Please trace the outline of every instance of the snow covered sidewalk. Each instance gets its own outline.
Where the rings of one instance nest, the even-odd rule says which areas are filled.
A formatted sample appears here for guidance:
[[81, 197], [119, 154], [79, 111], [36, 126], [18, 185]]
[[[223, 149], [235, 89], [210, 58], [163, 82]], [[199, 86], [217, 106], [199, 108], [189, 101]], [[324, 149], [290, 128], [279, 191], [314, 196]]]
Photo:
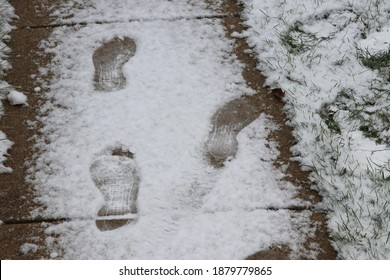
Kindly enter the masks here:
[[[53, 56], [49, 69], [42, 68], [39, 75], [46, 102], [39, 108], [40, 134], [36, 139], [37, 156], [28, 172], [28, 179], [37, 191], [37, 200], [43, 207], [33, 210], [33, 218], [67, 221], [46, 225], [46, 246], [51, 258], [80, 259], [242, 259], [261, 251], [286, 247], [290, 258], [317, 258], [320, 251], [316, 242], [316, 229], [313, 225], [312, 203], [300, 196], [300, 187], [286, 180], [286, 166], [274, 166], [280, 155], [277, 142], [270, 139], [281, 127], [267, 112], [266, 90], [249, 86], [243, 75], [246, 64], [235, 54], [246, 50], [236, 48], [237, 40], [227, 37], [225, 29], [230, 17], [230, 28], [239, 28], [239, 20], [199, 1], [149, 1], [123, 0], [112, 3], [85, 0], [74, 6], [68, 1], [52, 14], [62, 16], [48, 39], [42, 42], [45, 52]], [[47, 74], [51, 75], [50, 83], [43, 82]], [[254, 83], [262, 84], [260, 75]], [[314, 240], [308, 248], [308, 239]]]

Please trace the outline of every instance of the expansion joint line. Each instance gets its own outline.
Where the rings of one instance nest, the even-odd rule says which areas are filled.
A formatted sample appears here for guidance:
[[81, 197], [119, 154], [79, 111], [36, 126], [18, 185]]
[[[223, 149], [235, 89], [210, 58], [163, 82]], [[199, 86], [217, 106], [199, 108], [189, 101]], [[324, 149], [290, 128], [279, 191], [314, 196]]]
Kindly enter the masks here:
[[191, 20], [214, 19], [234, 18], [238, 18], [240, 17], [239, 13], [231, 13], [229, 14], [225, 14], [209, 15], [189, 17], [181, 16], [183, 17], [162, 18], [158, 18], [146, 19], [148, 18], [131, 19], [127, 21], [105, 21], [85, 22], [63, 23], [56, 23], [44, 25], [22, 26], [18, 28], [22, 29], [42, 29], [62, 27], [86, 26], [89, 24], [103, 25], [104, 24], [128, 23], [135, 22], [141, 22], [164, 21], [168, 21]]
[[[40, 217], [38, 218], [30, 218], [16, 219], [2, 220], [3, 225], [17, 225], [30, 224], [53, 223], [58, 223], [74, 221], [92, 221], [96, 220], [96, 217], [72, 217], [46, 218]], [[309, 211], [313, 211], [317, 213], [324, 212], [325, 214], [325, 210], [319, 209], [314, 206], [293, 206], [289, 207], [263, 207], [255, 208], [254, 210], [279, 211], [283, 210], [288, 211], [296, 212]]]

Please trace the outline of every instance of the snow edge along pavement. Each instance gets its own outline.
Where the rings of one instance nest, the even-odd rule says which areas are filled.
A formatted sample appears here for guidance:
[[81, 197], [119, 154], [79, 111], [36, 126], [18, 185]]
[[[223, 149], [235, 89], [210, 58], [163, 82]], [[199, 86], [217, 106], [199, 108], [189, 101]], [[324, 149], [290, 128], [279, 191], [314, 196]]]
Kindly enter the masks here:
[[[3, 79], [5, 72], [10, 66], [7, 60], [7, 53], [11, 50], [7, 47], [6, 42], [10, 39], [9, 34], [12, 29], [10, 22], [15, 16], [13, 7], [5, 0], [0, 0], [0, 119], [4, 112], [4, 108], [2, 103], [7, 97], [7, 95], [11, 89], [11, 88]], [[0, 173], [12, 173], [12, 168], [4, 166], [4, 163], [7, 159], [7, 152], [13, 144], [13, 142], [7, 139], [6, 135], [0, 130]]]

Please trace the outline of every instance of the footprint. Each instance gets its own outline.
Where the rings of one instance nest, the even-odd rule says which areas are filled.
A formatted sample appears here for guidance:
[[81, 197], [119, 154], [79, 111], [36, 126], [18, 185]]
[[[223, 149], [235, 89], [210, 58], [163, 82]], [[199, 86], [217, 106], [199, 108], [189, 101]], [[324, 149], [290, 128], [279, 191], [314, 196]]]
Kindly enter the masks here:
[[137, 216], [137, 206], [136, 208], [138, 190], [140, 181], [132, 152], [125, 152], [120, 149], [112, 150], [111, 155], [103, 155], [94, 160], [90, 168], [91, 176], [96, 186], [104, 196], [105, 203], [98, 213], [98, 217], [96, 220], [96, 224], [99, 230], [104, 231], [116, 229], [136, 220]]
[[95, 90], [108, 92], [111, 91], [123, 89], [127, 83], [122, 70], [123, 66], [131, 57], [135, 55], [136, 47], [135, 41], [127, 37], [118, 38], [118, 37], [104, 43], [93, 53], [93, 61], [95, 69], [94, 80], [94, 84]]
[[211, 164], [215, 167], [218, 168], [223, 166], [225, 161], [235, 157], [238, 147], [238, 143], [236, 137], [239, 132], [246, 126], [258, 118], [262, 111], [259, 102], [259, 98], [256, 96], [244, 96], [231, 101], [226, 104], [216, 112], [213, 118], [213, 129], [211, 134], [210, 134], [206, 149], [206, 156]]

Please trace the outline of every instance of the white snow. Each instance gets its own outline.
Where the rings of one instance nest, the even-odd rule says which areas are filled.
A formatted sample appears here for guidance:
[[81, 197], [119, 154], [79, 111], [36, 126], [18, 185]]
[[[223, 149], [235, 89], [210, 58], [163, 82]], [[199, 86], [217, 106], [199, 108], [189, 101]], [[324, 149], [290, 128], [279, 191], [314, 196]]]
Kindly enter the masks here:
[[216, 9], [214, 9], [204, 1], [192, 0], [124, 0], [109, 1], [101, 0], [69, 0], [62, 4], [59, 9], [57, 4], [55, 9], [53, 9], [51, 15], [56, 17], [56, 23], [90, 23], [101, 22], [105, 23], [112, 22], [125, 22], [137, 20], [164, 19], [170, 20], [174, 19], [217, 16], [222, 14]]
[[50, 234], [61, 233], [61, 235], [57, 240], [62, 247], [56, 249], [49, 243], [56, 254], [52, 258], [58, 257], [69, 259], [217, 259], [244, 259], [249, 253], [264, 249], [274, 244], [285, 244], [291, 247], [293, 251], [297, 251], [304, 240], [303, 236], [310, 233], [303, 230], [302, 224], [307, 224], [311, 213], [305, 212], [298, 214], [284, 210], [274, 211], [261, 210], [249, 211], [222, 211], [205, 213], [199, 212], [185, 212], [180, 208], [175, 212], [166, 213], [160, 212], [141, 217], [137, 223], [114, 231], [101, 233], [96, 228], [94, 222], [74, 221], [51, 227], [45, 233]]
[[[49, 217], [73, 218], [71, 222], [50, 226], [46, 231], [48, 237], [46, 241], [52, 258], [85, 259], [227, 259], [244, 258], [273, 244], [288, 244], [296, 255], [310, 230], [305, 227], [310, 221], [310, 212], [295, 213], [286, 210], [268, 211], [268, 207], [279, 208], [307, 205], [295, 197], [297, 190], [292, 184], [283, 181], [284, 174], [272, 165], [278, 154], [275, 144], [266, 140], [268, 134], [276, 127], [264, 114], [238, 134], [239, 149], [235, 159], [221, 169], [212, 168], [204, 157], [207, 139], [212, 127], [211, 119], [214, 113], [227, 102], [244, 94], [254, 94], [246, 85], [241, 73], [243, 67], [232, 53], [232, 42], [226, 39], [220, 19], [195, 19], [153, 20], [166, 15], [164, 5], [185, 10], [192, 19], [199, 14], [185, 1], [162, 1], [157, 10], [149, 10], [150, 4], [157, 5], [157, 1], [121, 1], [119, 6], [97, 1], [99, 9], [110, 15], [117, 15], [120, 22], [124, 10], [140, 9], [149, 20], [124, 23], [117, 23], [56, 28], [50, 38], [41, 45], [54, 56], [51, 69], [55, 75], [50, 85], [44, 84], [47, 102], [41, 109], [42, 135], [38, 140], [39, 155], [30, 171], [29, 179], [35, 186], [39, 194], [39, 202], [46, 206], [33, 213]], [[89, 169], [94, 159], [116, 145], [126, 146], [134, 154], [141, 178], [138, 199], [138, 221], [114, 231], [100, 232], [95, 225], [96, 214], [103, 204], [103, 197], [92, 181]], [[127, 83], [126, 89], [108, 93], [96, 92], [93, 86], [94, 68], [91, 55], [101, 44], [117, 36], [126, 36], [136, 40], [137, 52], [123, 67]], [[81, 15], [90, 15], [88, 21], [93, 22], [101, 17], [95, 4], [74, 14], [73, 20]], [[60, 236], [54, 240], [52, 234]]]
[[13, 144], [13, 142], [12, 142], [6, 138], [6, 135], [2, 132], [0, 130], [0, 173], [10, 173], [12, 172], [12, 168], [4, 166], [4, 164], [2, 164], [6, 161], [7, 157], [6, 156], [8, 155], [7, 152], [11, 147]]
[[15, 90], [11, 90], [7, 96], [7, 100], [9, 101], [11, 105], [21, 105], [28, 106], [27, 100], [27, 96], [24, 94], [20, 92]]
[[[7, 53], [9, 52], [9, 48], [7, 47], [6, 42], [9, 38], [9, 35], [8, 35], [12, 28], [9, 23], [14, 16], [14, 11], [11, 5], [5, 0], [0, 0], [0, 119], [4, 113], [4, 110], [2, 102], [6, 97], [6, 95], [9, 91], [10, 87], [3, 79], [4, 72], [10, 67], [7, 61]], [[13, 143], [7, 139], [5, 134], [0, 130], [0, 173], [8, 173], [12, 172], [12, 169], [4, 166], [8, 149], [12, 146]]]
[[54, 259], [58, 257], [58, 253], [56, 252], [51, 252], [50, 254], [50, 258], [53, 258]]
[[[47, 101], [40, 109], [40, 120], [43, 125], [37, 138], [38, 155], [29, 171], [28, 179], [37, 189], [42, 207], [31, 214], [50, 218], [71, 218], [70, 222], [48, 226], [46, 242], [51, 258], [80, 259], [240, 259], [274, 244], [287, 244], [296, 256], [300, 252], [305, 236], [314, 234], [309, 227], [310, 211], [298, 213], [286, 210], [270, 211], [266, 209], [308, 205], [295, 197], [297, 190], [292, 184], [283, 181], [284, 173], [273, 166], [279, 149], [266, 138], [276, 127], [265, 114], [245, 128], [237, 137], [239, 143], [237, 156], [222, 169], [212, 168], [204, 157], [205, 146], [212, 126], [211, 117], [225, 103], [242, 95], [254, 93], [245, 84], [241, 72], [243, 67], [232, 53], [232, 42], [226, 39], [221, 21], [210, 17], [222, 15], [219, 10], [197, 0], [69, 0], [62, 1], [59, 9], [50, 8], [58, 26], [49, 39], [41, 44], [43, 48], [54, 56], [50, 69], [54, 75], [52, 82], [35, 88], [34, 92], [44, 92]], [[380, 122], [390, 105], [388, 96], [377, 92], [390, 92], [386, 72], [365, 67], [358, 55], [362, 50], [370, 54], [388, 52], [390, 45], [390, 2], [358, 0], [241, 0], [245, 7], [243, 18], [249, 30], [240, 34], [234, 32], [233, 37], [246, 38], [261, 62], [259, 68], [267, 78], [267, 85], [285, 90], [286, 111], [298, 142], [293, 149], [295, 157], [311, 172], [313, 181], [323, 197], [322, 207], [329, 210], [329, 228], [340, 259], [390, 259], [389, 191], [390, 151], [385, 139], [390, 139], [390, 130]], [[119, 144], [134, 152], [141, 179], [138, 201], [138, 221], [114, 231], [100, 232], [95, 225], [96, 214], [103, 204], [103, 197], [92, 181], [89, 167], [93, 160]], [[92, 53], [104, 42], [116, 36], [133, 38], [137, 45], [137, 52], [124, 67], [127, 84], [124, 90], [108, 93], [94, 91]], [[14, 11], [7, 1], [0, 0], [0, 100], [27, 105], [27, 98], [1, 80], [9, 65], [6, 60], [8, 49], [4, 42], [8, 40]], [[0, 130], [0, 173], [13, 171], [4, 165], [8, 149], [13, 145]], [[20, 253], [37, 252], [38, 245], [27, 243], [20, 247]], [[375, 129], [377, 138], [366, 136], [361, 122], [370, 123], [365, 129]], [[49, 5], [35, 4], [36, 14]], [[41, 68], [41, 79], [49, 70]], [[0, 101], [0, 118], [5, 111]], [[315, 257], [316, 251], [304, 253]]]
[[12, 87], [5, 81], [0, 81], [0, 93], [1, 99], [5, 99], [6, 95], [11, 91]]
[[[244, 18], [249, 30], [244, 34], [257, 53], [260, 62], [259, 69], [266, 75], [268, 86], [281, 88], [285, 91], [286, 111], [291, 120], [298, 143], [294, 148], [296, 159], [302, 162], [312, 173], [312, 177], [324, 198], [324, 205], [328, 208], [330, 221], [329, 227], [340, 258], [365, 259], [390, 259], [389, 166], [390, 153], [389, 144], [376, 142], [389, 140], [389, 128], [381, 118], [388, 117], [389, 99], [389, 85], [385, 78], [389, 68], [384, 68], [382, 72], [365, 67], [358, 57], [360, 50], [368, 51], [372, 54], [389, 51], [390, 38], [390, 1], [340, 0], [319, 1], [315, 0], [240, 0], [245, 6]], [[374, 129], [379, 135], [373, 139], [363, 134], [364, 129]], [[337, 123], [339, 131], [333, 125]], [[362, 126], [365, 121], [368, 125]]]
[[28, 243], [24, 243], [24, 244], [20, 246], [19, 251], [24, 255], [25, 255], [31, 252], [32, 253], [36, 253], [38, 249], [38, 245], [36, 244]]

